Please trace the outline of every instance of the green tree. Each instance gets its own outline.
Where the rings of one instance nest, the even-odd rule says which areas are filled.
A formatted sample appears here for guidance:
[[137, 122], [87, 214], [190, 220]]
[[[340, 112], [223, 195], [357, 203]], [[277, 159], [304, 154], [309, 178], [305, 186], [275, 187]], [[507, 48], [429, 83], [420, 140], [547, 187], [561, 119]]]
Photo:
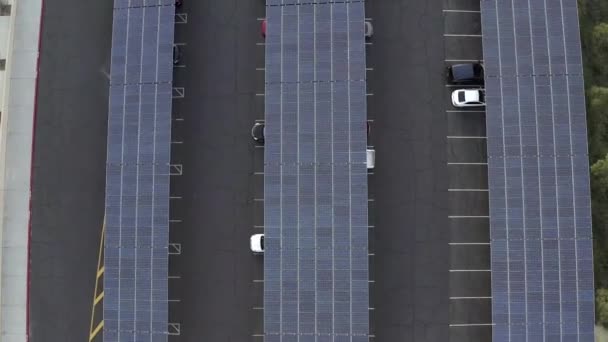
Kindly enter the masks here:
[[591, 176], [592, 210], [594, 241], [594, 264], [595, 282], [596, 288], [608, 288], [608, 250], [606, 247], [607, 243], [608, 219], [608, 156], [597, 161], [591, 168], [590, 176]]
[[595, 307], [596, 311], [596, 319], [598, 324], [608, 328], [608, 289], [601, 288], [596, 290], [596, 295], [595, 299], [596, 305]]
[[608, 88], [592, 86], [587, 92], [587, 116], [589, 136], [588, 135], [589, 145], [590, 163], [593, 164], [608, 153]]

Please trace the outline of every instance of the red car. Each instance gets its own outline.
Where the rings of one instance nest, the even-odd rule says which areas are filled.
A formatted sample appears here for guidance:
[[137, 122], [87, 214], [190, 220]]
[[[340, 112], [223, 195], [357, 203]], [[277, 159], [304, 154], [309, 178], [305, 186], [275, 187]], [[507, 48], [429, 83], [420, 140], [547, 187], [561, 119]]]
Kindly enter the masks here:
[[266, 25], [267, 27], [266, 19], [264, 19], [261, 24], [261, 34], [263, 38], [266, 38]]

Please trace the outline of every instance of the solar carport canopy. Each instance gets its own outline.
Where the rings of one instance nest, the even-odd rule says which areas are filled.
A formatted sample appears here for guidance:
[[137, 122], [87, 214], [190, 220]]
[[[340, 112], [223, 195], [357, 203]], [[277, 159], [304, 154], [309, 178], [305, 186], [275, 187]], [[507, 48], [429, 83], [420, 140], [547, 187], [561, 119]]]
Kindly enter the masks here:
[[172, 53], [174, 26], [174, 0], [115, 0], [114, 5], [112, 42], [106, 176], [106, 210], [104, 260], [104, 273], [103, 338], [104, 342], [167, 342], [168, 318], [168, 246], [169, 178], [172, 86]]
[[310, 2], [267, 0], [265, 128], [264, 209], [265, 254], [264, 261], [264, 337], [266, 342], [309, 341], [369, 341], [367, 180], [366, 159], [366, 109], [365, 84], [364, 3], [360, 1], [314, 3]]
[[493, 342], [547, 341], [594, 341], [594, 302], [589, 178], [583, 76], [576, 0], [481, 0], [481, 7], [487, 110], [487, 136], [490, 208]]

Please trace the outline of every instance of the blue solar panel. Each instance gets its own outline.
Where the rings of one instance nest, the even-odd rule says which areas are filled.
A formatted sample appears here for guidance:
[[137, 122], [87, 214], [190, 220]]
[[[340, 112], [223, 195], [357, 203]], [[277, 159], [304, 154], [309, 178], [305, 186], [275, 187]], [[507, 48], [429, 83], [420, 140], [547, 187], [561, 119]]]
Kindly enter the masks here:
[[109, 100], [106, 191], [106, 212], [104, 298], [104, 341], [148, 341], [159, 342], [167, 340], [168, 318], [168, 250], [169, 184], [172, 60], [174, 8], [173, 0], [141, 0], [115, 1]]
[[367, 181], [366, 156], [366, 105], [365, 82], [364, 7], [362, 2], [313, 3], [309, 2], [267, 0], [265, 137], [265, 194], [264, 321], [265, 341], [368, 341], [369, 330]]
[[520, 1], [483, 0], [481, 4], [484, 60], [486, 73], [488, 157], [491, 242], [493, 341], [573, 340], [593, 342], [593, 286], [589, 181], [583, 81], [576, 0], [549, 2], [541, 0]]

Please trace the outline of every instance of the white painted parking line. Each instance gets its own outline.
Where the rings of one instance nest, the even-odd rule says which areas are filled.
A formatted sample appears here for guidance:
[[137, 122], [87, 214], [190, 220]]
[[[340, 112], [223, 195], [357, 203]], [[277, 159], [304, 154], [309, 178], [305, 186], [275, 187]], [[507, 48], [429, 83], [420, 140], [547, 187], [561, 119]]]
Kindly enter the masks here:
[[487, 192], [490, 190], [486, 189], [460, 189], [450, 188], [449, 187], [448, 192]]
[[257, 42], [256, 45], [261, 46], [265, 46], [265, 43], [263, 42]]
[[265, 227], [262, 225], [254, 225], [253, 227], [256, 229], [262, 229]]
[[188, 22], [188, 17], [187, 13], [176, 13], [175, 16], [175, 24], [187, 24]]
[[181, 302], [181, 300], [179, 299], [168, 299], [168, 302]]
[[264, 148], [264, 145], [255, 145], [255, 148]]
[[262, 198], [254, 198], [254, 201], [258, 202], [262, 202], [265, 200]]
[[477, 269], [465, 270], [459, 269], [461, 270], [449, 270], [449, 272], [454, 272], [452, 273], [459, 272], [491, 272], [491, 270], [487, 269], [488, 270]]
[[263, 307], [254, 307], [251, 309], [256, 310], [263, 310]]
[[444, 37], [471, 37], [480, 38], [483, 36], [480, 34], [444, 34]]
[[169, 223], [182, 223], [182, 220], [180, 219], [171, 219], [170, 218]]
[[263, 93], [256, 93], [255, 96], [262, 96], [262, 97], [266, 95]]
[[182, 197], [180, 196], [170, 196], [169, 199], [182, 199]]
[[479, 297], [449, 297], [450, 300], [464, 300], [473, 299], [471, 300], [478, 299], [490, 299], [493, 297], [489, 296], [483, 296]]
[[484, 61], [481, 59], [445, 59], [446, 62], [480, 62], [480, 63]]
[[174, 276], [169, 275], [168, 278], [169, 279], [181, 279], [181, 276], [177, 275], [172, 275]]
[[265, 281], [262, 279], [254, 279], [253, 282], [256, 283], [262, 283]]
[[449, 9], [444, 9], [443, 12], [452, 13], [480, 13], [480, 11], [478, 10], [467, 10]]
[[467, 327], [484, 326], [492, 326], [495, 324], [491, 323], [472, 323], [468, 324], [449, 324], [450, 327]]
[[255, 122], [261, 122], [262, 123], [266, 121], [263, 119], [256, 119]]
[[183, 141], [171, 141], [171, 144], [183, 144]]
[[447, 217], [450, 219], [461, 219], [478, 218], [489, 218], [489, 216], [465, 216], [451, 215]]
[[486, 162], [448, 162], [447, 165], [482, 165], [486, 166], [489, 164]]
[[259, 17], [255, 19], [258, 21], [262, 21], [266, 19], [267, 18]]
[[264, 337], [264, 334], [252, 334], [252, 337]]
[[265, 71], [265, 67], [258, 67], [260, 68], [256, 68], [256, 71]]
[[448, 139], [487, 139], [487, 137], [485, 136], [447, 136]]
[[174, 45], [182, 46], [186, 46], [188, 44], [184, 42], [180, 42], [178, 43], [174, 43]]
[[184, 64], [181, 64], [177, 65], [173, 65], [174, 68], [186, 68], [186, 65]]
[[451, 246], [469, 246], [486, 245], [490, 245], [490, 243], [488, 242], [451, 242], [447, 244]]
[[254, 175], [264, 175], [264, 172], [254, 172]]

